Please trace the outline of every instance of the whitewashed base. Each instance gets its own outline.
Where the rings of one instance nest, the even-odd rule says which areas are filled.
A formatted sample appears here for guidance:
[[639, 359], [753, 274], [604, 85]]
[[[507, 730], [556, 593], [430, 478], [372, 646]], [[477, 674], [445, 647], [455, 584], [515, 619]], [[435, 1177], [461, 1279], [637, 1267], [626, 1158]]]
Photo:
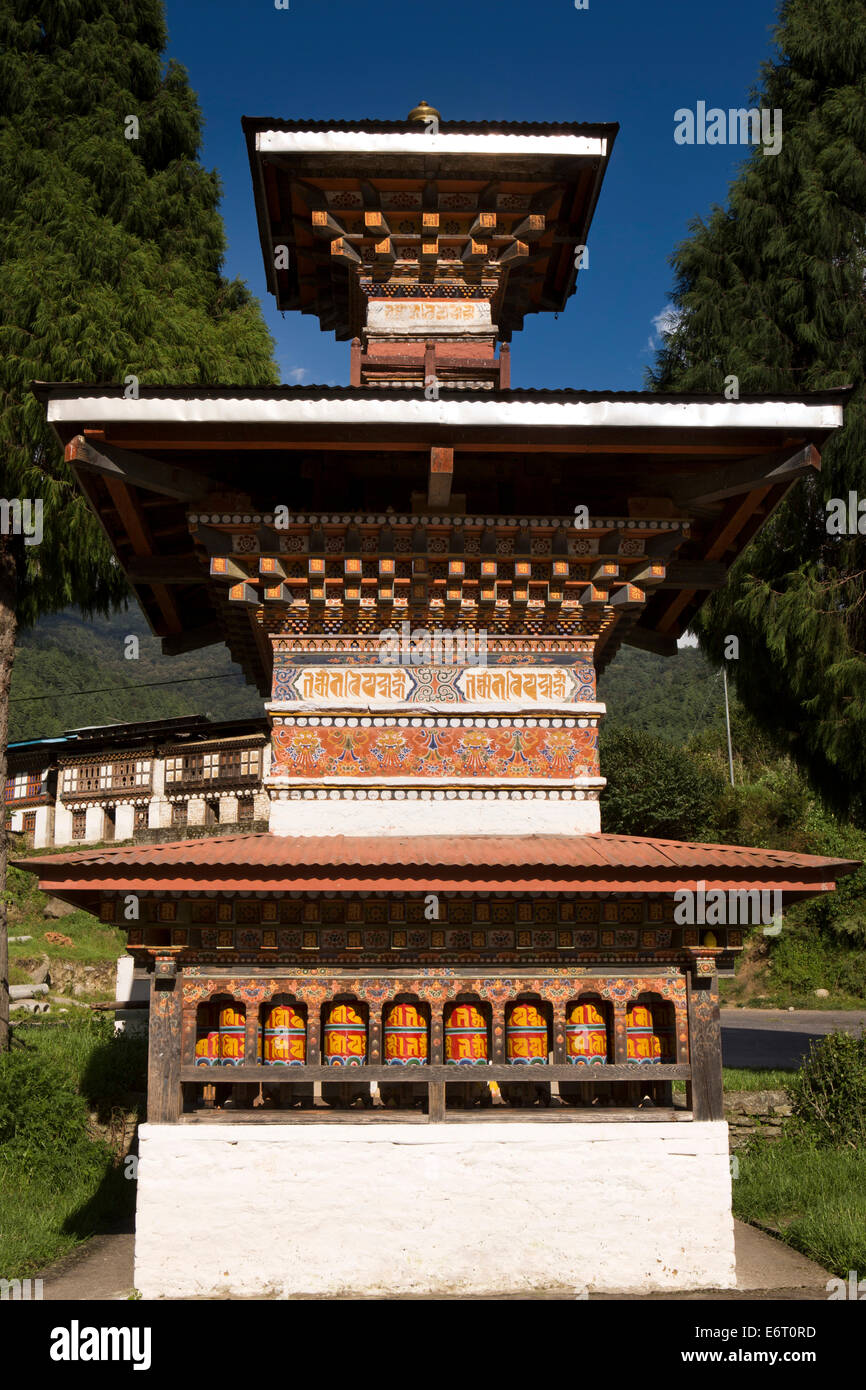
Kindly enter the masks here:
[[734, 1287], [736, 1272], [726, 1123], [504, 1123], [467, 1121], [453, 1124], [145, 1125], [141, 1128], [134, 1285], [145, 1298], [189, 1298], [514, 1293], [545, 1289], [643, 1292]]
[[600, 832], [600, 801], [548, 799], [542, 792], [534, 798], [486, 797], [478, 792], [468, 799], [450, 799], [441, 791], [435, 799], [332, 799], [328, 798], [271, 800], [269, 826], [270, 834], [295, 836], [366, 836], [449, 835], [455, 837], [470, 835], [572, 835]]

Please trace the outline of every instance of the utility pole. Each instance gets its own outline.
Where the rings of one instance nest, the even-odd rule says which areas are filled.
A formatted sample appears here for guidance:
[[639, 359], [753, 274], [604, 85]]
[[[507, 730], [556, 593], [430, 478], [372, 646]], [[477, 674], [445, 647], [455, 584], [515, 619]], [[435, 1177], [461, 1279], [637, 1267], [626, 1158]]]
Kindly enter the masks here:
[[727, 671], [723, 666], [724, 688], [725, 708], [730, 779], [731, 786], [734, 787], [734, 775], [732, 751], [731, 731], [728, 692]]

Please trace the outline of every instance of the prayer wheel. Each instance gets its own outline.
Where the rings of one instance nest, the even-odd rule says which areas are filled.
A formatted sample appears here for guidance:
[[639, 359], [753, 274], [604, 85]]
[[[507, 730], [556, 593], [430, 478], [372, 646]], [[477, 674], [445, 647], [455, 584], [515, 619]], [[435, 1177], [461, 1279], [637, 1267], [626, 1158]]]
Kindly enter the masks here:
[[[444, 1028], [444, 1054], [446, 1063], [458, 1066], [473, 1066], [486, 1065], [488, 1061], [488, 1037], [486, 1020], [481, 1010], [472, 1004], [452, 1005], [446, 1012]], [[492, 1104], [492, 1097], [488, 1084], [454, 1084], [446, 1086], [446, 1105], [468, 1107], [477, 1104], [485, 1106]]]
[[531, 1003], [517, 1003], [511, 1007], [506, 1020], [506, 1056], [509, 1064], [546, 1064], [548, 1057], [548, 1033], [546, 1020], [537, 1006]]
[[473, 1004], [453, 1005], [446, 1015], [444, 1030], [444, 1050], [446, 1063], [464, 1066], [486, 1064], [488, 1060], [488, 1037], [486, 1021], [481, 1011]]
[[220, 1035], [218, 1030], [200, 1031], [197, 1038], [195, 1048], [195, 1066], [208, 1067], [218, 1064], [220, 1055]]
[[220, 1062], [224, 1065], [239, 1066], [243, 1064], [245, 1052], [245, 1013], [233, 1004], [221, 1008], [219, 1015]]
[[628, 1063], [652, 1064], [661, 1061], [661, 1047], [659, 1038], [654, 1030], [652, 1014], [649, 1007], [640, 1003], [628, 1005], [626, 1034]]
[[428, 1033], [426, 1020], [414, 1004], [392, 1004], [385, 1014], [383, 1030], [385, 1064], [391, 1066], [426, 1064], [428, 1060]]
[[335, 1067], [344, 1066], [354, 1067], [363, 1065], [366, 1059], [367, 1045], [365, 1021], [352, 1004], [338, 1003], [330, 1006], [324, 1029], [324, 1060], [326, 1065]]
[[[604, 1066], [608, 1063], [608, 1039], [606, 1022], [602, 1006], [598, 1001], [584, 1000], [569, 1007], [566, 1012], [566, 1055], [568, 1063], [580, 1068]], [[570, 1105], [606, 1105], [610, 1099], [610, 1087], [560, 1081], [559, 1092], [561, 1099]]]
[[603, 1065], [607, 1063], [608, 1053], [607, 1028], [600, 1005], [593, 1002], [584, 1002], [573, 1005], [568, 1012], [566, 1023], [566, 1054], [569, 1063], [576, 1065]]
[[[384, 1013], [383, 1024], [384, 1059], [386, 1066], [426, 1065], [429, 1061], [429, 1043], [426, 1019], [414, 1004], [392, 1004]], [[379, 1084], [379, 1094], [384, 1105], [390, 1109], [406, 1109], [425, 1104], [427, 1093], [426, 1086], [419, 1084], [392, 1085], [384, 1082]]]
[[273, 1005], [267, 1012], [264, 1021], [264, 1065], [269, 1066], [281, 1065], [300, 1066], [304, 1064], [306, 1059], [306, 1029], [304, 1020], [291, 1005], [285, 1004]]

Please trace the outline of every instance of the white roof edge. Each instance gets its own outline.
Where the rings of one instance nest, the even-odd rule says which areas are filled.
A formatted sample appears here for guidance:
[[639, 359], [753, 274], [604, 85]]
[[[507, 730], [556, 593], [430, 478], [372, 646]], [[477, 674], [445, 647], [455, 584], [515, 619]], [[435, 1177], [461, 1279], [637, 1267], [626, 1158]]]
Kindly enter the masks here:
[[261, 424], [277, 426], [315, 424], [346, 426], [381, 424], [480, 428], [498, 426], [576, 429], [592, 427], [713, 429], [746, 428], [834, 429], [843, 425], [843, 404], [791, 401], [731, 401], [705, 402], [596, 400], [592, 401], [509, 401], [482, 399], [421, 400], [365, 398], [158, 398], [120, 399], [112, 395], [50, 398], [47, 408], [48, 423], [90, 426], [105, 423], [130, 424]]
[[256, 150], [261, 153], [337, 153], [474, 154], [511, 154], [551, 153], [585, 157], [602, 157], [608, 154], [608, 139], [601, 137], [579, 136], [571, 134], [464, 133], [446, 132], [431, 134], [424, 129], [404, 132], [373, 132], [360, 128], [356, 131], [290, 131], [266, 130], [256, 132]]

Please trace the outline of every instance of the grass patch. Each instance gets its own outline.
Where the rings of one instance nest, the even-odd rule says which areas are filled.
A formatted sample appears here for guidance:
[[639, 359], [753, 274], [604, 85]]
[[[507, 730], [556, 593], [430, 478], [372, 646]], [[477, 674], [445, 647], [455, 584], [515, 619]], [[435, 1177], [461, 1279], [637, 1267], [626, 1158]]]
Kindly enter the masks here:
[[733, 1184], [734, 1214], [743, 1221], [762, 1225], [777, 1233], [785, 1242], [836, 1275], [845, 1278], [850, 1270], [866, 1269], [866, 1152], [855, 1150], [817, 1148], [791, 1137], [771, 1143], [758, 1139], [739, 1152], [739, 1177]]
[[[114, 960], [125, 953], [126, 941], [124, 932], [115, 927], [101, 923], [93, 916], [83, 911], [77, 911], [57, 920], [48, 920], [40, 916], [16, 925], [12, 934], [30, 934], [33, 938], [29, 942], [9, 943], [10, 961], [31, 958], [35, 955], [46, 955], [51, 959], [76, 960], [85, 963]], [[71, 938], [73, 944], [69, 946], [46, 940], [45, 933], [57, 933]]]
[[726, 1091], [746, 1091], [779, 1090], [784, 1089], [796, 1073], [795, 1069], [725, 1068], [723, 1070], [723, 1086]]
[[24, 1027], [15, 1031], [24, 1044], [0, 1058], [0, 1270], [5, 1278], [25, 1277], [72, 1248], [134, 1209], [135, 1184], [125, 1179], [118, 1146], [109, 1142], [112, 1122], [136, 1105], [132, 1093], [145, 1089], [146, 1040], [113, 1035], [113, 1020], [86, 1015], [59, 1027]]
[[[750, 1068], [725, 1068], [723, 1070], [723, 1086], [725, 1091], [742, 1091], [783, 1090], [795, 1074], [795, 1070]], [[673, 1081], [673, 1092], [684, 1093], [686, 1088], [686, 1081]]]

